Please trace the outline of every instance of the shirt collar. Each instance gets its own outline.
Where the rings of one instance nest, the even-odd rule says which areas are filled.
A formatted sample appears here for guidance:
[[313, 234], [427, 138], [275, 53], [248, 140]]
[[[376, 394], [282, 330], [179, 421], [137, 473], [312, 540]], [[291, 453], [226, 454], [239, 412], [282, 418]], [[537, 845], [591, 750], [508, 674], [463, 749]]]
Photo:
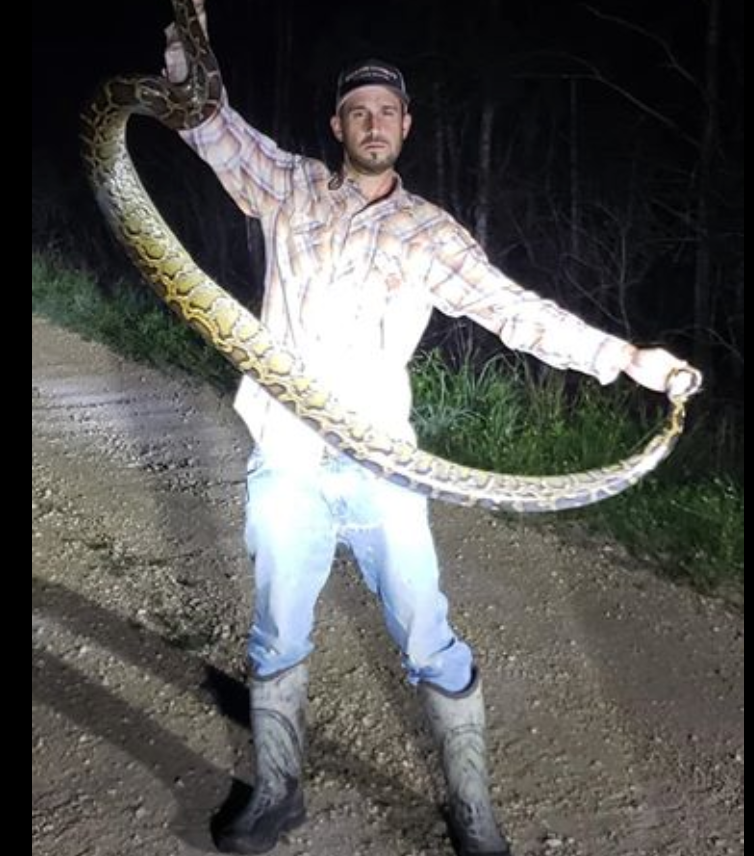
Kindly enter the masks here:
[[[331, 192], [345, 194], [357, 194], [362, 200], [366, 201], [356, 181], [345, 175], [342, 168], [332, 172], [327, 186]], [[412, 207], [413, 203], [411, 195], [406, 191], [401, 176], [395, 172], [395, 183], [389, 194], [381, 199], [376, 204], [390, 203], [400, 209]]]

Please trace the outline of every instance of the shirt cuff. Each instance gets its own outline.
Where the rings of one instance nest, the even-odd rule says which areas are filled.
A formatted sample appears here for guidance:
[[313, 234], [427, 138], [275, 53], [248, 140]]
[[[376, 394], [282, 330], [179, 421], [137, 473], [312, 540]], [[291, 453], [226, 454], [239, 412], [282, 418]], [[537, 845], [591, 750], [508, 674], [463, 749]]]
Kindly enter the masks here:
[[212, 127], [217, 118], [228, 106], [228, 97], [225, 88], [223, 88], [216, 108], [212, 114], [197, 125], [187, 130], [179, 130], [178, 132], [181, 138], [192, 146], [196, 146], [203, 138]]

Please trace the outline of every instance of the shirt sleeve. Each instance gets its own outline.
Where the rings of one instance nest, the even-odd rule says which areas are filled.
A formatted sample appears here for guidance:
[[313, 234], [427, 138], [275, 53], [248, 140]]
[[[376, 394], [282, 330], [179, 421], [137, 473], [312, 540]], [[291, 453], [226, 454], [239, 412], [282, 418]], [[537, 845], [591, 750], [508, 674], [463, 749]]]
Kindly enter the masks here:
[[484, 251], [468, 232], [449, 217], [438, 231], [428, 275], [428, 284], [434, 306], [451, 317], [466, 316], [494, 333], [511, 349], [529, 353], [551, 366], [561, 369], [573, 369], [595, 377], [603, 384], [613, 382], [630, 359], [628, 342], [588, 325], [576, 316], [534, 292], [518, 285], [490, 263]]
[[193, 129], [180, 132], [181, 136], [213, 170], [228, 193], [243, 212], [249, 216], [261, 217], [272, 208], [277, 207], [291, 190], [295, 168], [300, 160], [300, 156], [281, 150], [275, 142], [247, 123], [228, 103], [227, 94], [223, 91], [220, 106], [211, 117]]

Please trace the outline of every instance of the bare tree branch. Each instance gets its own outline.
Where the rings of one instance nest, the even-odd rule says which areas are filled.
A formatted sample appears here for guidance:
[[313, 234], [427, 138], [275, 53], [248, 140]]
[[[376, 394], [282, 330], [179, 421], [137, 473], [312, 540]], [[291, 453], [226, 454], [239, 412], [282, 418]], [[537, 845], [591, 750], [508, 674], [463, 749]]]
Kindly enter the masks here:
[[581, 57], [565, 52], [548, 52], [553, 56], [564, 58], [587, 69], [585, 73], [524, 74], [515, 76], [524, 79], [532, 79], [537, 78], [546, 79], [550, 78], [590, 80], [601, 84], [612, 90], [646, 114], [679, 136], [678, 137], [697, 149], [701, 146], [698, 139], [687, 132], [672, 119], [655, 108], [615, 81], [608, 77], [595, 65]]
[[614, 15], [603, 12], [585, 3], [585, 8], [596, 17], [602, 20], [609, 21], [641, 35], [658, 45], [669, 61], [669, 67], [676, 71], [679, 75], [694, 87], [702, 95], [700, 82], [680, 63], [668, 42], [655, 33], [635, 23]]

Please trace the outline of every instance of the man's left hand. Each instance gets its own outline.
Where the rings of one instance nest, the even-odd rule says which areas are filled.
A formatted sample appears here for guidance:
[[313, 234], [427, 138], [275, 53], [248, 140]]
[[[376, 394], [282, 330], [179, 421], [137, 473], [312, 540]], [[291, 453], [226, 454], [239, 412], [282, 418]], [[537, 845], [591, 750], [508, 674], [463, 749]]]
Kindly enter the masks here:
[[691, 394], [697, 391], [701, 384], [702, 376], [700, 371], [661, 348], [634, 348], [630, 360], [623, 371], [637, 383], [646, 388], [657, 392], [666, 393], [672, 397]]

